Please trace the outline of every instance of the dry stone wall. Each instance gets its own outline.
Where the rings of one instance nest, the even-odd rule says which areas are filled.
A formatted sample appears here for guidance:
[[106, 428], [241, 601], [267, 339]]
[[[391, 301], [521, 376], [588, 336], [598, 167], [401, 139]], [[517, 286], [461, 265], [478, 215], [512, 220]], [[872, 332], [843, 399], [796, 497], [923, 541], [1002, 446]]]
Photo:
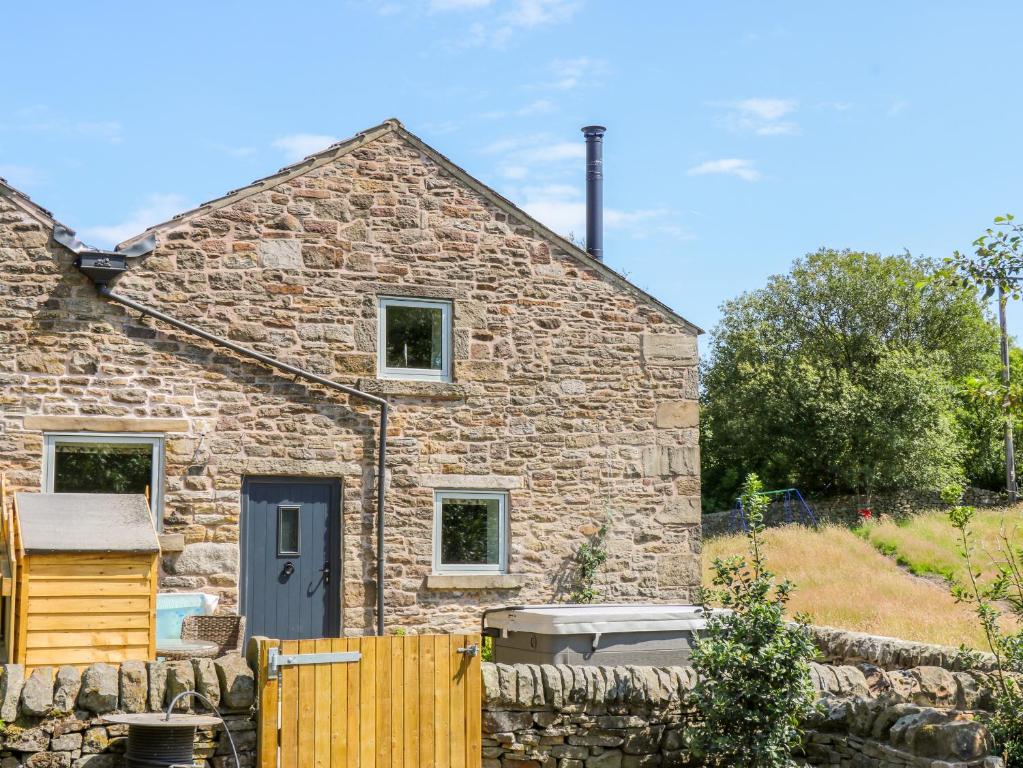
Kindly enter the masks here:
[[[684, 766], [693, 764], [685, 742], [685, 724], [693, 715], [687, 700], [696, 680], [691, 668], [616, 667], [483, 664], [483, 768], [630, 768]], [[991, 706], [990, 678], [984, 673], [953, 673], [935, 666], [888, 672], [872, 665], [842, 666], [811, 664], [811, 675], [819, 697], [819, 713], [808, 723], [802, 760], [808, 764], [866, 768], [999, 768], [1002, 760], [992, 755], [991, 734], [976, 719], [977, 712]]]
[[[600, 269], [468, 187], [393, 130], [310, 172], [158, 230], [156, 249], [118, 279], [115, 290], [219, 335], [334, 379], [386, 396], [394, 405], [388, 454], [386, 593], [389, 625], [422, 631], [476, 628], [480, 607], [552, 600], [570, 590], [575, 549], [612, 513], [608, 561], [596, 587], [610, 601], [695, 601], [700, 577], [699, 481], [696, 331]], [[346, 633], [359, 633], [373, 624], [376, 409], [288, 378], [101, 300], [40, 220], [0, 193], [0, 463], [16, 491], [39, 489], [43, 441], [40, 415], [172, 420], [167, 432], [163, 527], [168, 553], [163, 562], [162, 588], [219, 592], [228, 611], [237, 599], [242, 479], [254, 475], [336, 476], [343, 480], [343, 613]], [[510, 500], [510, 578], [481, 586], [464, 580], [429, 588], [436, 488], [507, 489]], [[380, 296], [414, 296], [452, 301], [454, 375], [451, 383], [386, 381], [376, 379], [377, 307]]]
[[[82, 670], [72, 666], [34, 668], [27, 678], [21, 665], [2, 665], [0, 675], [0, 768], [121, 768], [128, 726], [104, 722], [103, 716], [117, 712], [133, 713], [164, 710], [181, 691], [197, 691], [210, 699], [221, 712], [238, 749], [240, 768], [247, 768], [255, 764], [256, 729], [255, 712], [255, 682], [253, 672], [241, 656], [234, 654], [214, 660], [206, 659], [172, 662], [125, 662], [119, 665], [96, 663]], [[228, 741], [221, 726], [196, 729], [195, 752], [199, 768], [235, 768]], [[205, 711], [197, 700], [187, 697], [179, 701], [178, 711]]]

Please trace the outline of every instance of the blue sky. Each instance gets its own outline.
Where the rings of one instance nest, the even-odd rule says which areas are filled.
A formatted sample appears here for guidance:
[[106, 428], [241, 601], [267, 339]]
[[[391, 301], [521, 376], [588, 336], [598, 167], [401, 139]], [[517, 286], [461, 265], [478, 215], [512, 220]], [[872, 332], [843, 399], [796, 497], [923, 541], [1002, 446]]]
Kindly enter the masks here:
[[[1018, 40], [1023, 4], [1011, 2], [622, 2], [607, 0], [356, 0], [328, 2], [98, 2], [8, 3], [2, 17], [6, 75], [0, 82], [0, 172], [93, 244], [107, 245], [392, 116], [475, 175], [563, 234], [583, 232], [583, 124], [607, 125], [605, 151], [606, 251], [608, 263], [706, 329], [716, 322], [718, 305], [820, 246], [939, 256], [964, 248], [999, 212], [1023, 212], [1023, 155], [1016, 144], [1023, 121]], [[1023, 306], [1011, 309], [1013, 331], [1023, 332]]]

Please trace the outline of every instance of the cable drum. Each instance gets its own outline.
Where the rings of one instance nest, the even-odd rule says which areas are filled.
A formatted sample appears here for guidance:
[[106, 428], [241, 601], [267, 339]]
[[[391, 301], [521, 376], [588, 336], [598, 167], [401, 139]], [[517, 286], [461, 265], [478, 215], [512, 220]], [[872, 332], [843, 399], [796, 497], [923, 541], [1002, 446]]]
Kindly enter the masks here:
[[125, 757], [127, 768], [168, 768], [175, 765], [192, 765], [194, 756], [194, 747], [195, 727], [190, 726], [170, 727], [155, 727], [140, 725], [130, 725]]

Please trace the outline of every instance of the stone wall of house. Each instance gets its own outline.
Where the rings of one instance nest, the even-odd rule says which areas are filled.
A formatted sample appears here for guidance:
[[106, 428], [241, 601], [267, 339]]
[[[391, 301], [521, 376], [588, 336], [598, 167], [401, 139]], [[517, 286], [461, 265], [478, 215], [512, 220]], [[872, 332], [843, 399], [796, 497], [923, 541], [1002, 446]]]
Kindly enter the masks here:
[[[16, 768], [121, 768], [128, 726], [106, 722], [103, 717], [112, 713], [164, 712], [178, 692], [194, 690], [208, 697], [220, 710], [238, 751], [240, 768], [255, 766], [256, 731], [254, 675], [240, 655], [229, 655], [217, 660], [206, 659], [174, 662], [125, 662], [119, 665], [96, 663], [81, 670], [73, 666], [35, 668], [27, 678], [21, 665], [3, 665], [0, 670], [0, 767]], [[235, 768], [227, 736], [221, 726], [199, 728], [196, 732], [195, 749], [196, 762], [202, 768]], [[205, 712], [204, 706], [193, 698], [184, 698], [175, 711]]]
[[[483, 768], [635, 768], [691, 765], [684, 727], [693, 714], [687, 700], [696, 680], [690, 668], [584, 667], [483, 664]], [[808, 723], [802, 757], [808, 764], [864, 768], [948, 768], [949, 764], [974, 768], [998, 768], [1002, 760], [992, 755], [991, 736], [974, 715], [991, 704], [990, 681], [984, 673], [954, 675], [935, 666], [888, 672], [876, 667], [811, 664], [811, 675], [819, 696], [819, 713]]]
[[[608, 601], [695, 600], [700, 577], [696, 332], [592, 263], [570, 254], [462, 183], [396, 132], [388, 132], [324, 166], [224, 206], [186, 217], [157, 232], [157, 248], [116, 281], [116, 290], [206, 329], [319, 374], [384, 395], [394, 404], [388, 453], [386, 594], [389, 626], [424, 631], [476, 628], [481, 606], [554, 600], [570, 590], [576, 549], [611, 514], [608, 561], [596, 586]], [[0, 195], [0, 465], [17, 491], [39, 488], [43, 434], [33, 417], [59, 415], [182, 420], [167, 432], [166, 488], [162, 518], [168, 552], [163, 561], [162, 588], [219, 591], [228, 610], [237, 600], [241, 479], [256, 475], [328, 476], [343, 479], [344, 631], [355, 634], [374, 624], [376, 409], [333, 392], [311, 387], [101, 300], [42, 223]], [[429, 588], [436, 488], [505, 489], [510, 494], [510, 578], [481, 583], [449, 579]], [[410, 296], [452, 300], [454, 373], [452, 383], [379, 382], [375, 377], [378, 296]]]

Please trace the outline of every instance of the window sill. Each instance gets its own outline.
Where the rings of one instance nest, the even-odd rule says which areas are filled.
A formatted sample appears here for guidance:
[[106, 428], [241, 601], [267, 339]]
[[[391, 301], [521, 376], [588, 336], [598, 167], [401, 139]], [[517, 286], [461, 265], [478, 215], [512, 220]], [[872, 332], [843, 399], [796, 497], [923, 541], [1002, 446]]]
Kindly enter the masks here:
[[458, 383], [407, 379], [375, 379], [363, 378], [358, 380], [358, 387], [363, 391], [373, 395], [380, 396], [406, 397], [439, 400], [464, 400], [467, 395], [467, 387]]
[[426, 577], [426, 588], [432, 590], [509, 590], [523, 588], [525, 581], [525, 576], [518, 574], [431, 574]]

